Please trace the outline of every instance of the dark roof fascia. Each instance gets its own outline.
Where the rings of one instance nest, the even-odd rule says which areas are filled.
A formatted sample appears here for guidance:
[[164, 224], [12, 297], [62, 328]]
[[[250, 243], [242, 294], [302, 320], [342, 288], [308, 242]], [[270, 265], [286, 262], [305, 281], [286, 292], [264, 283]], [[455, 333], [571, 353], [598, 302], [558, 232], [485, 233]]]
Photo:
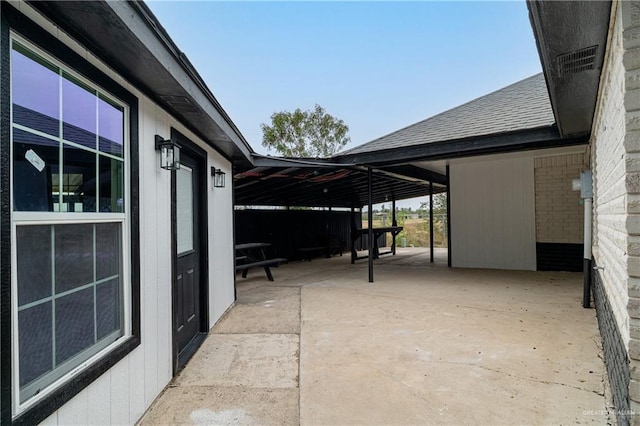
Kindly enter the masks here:
[[409, 162], [450, 159], [492, 154], [506, 153], [560, 147], [587, 144], [589, 135], [587, 134], [565, 139], [560, 138], [556, 125], [523, 131], [466, 138], [457, 140], [436, 142], [413, 146], [333, 157], [332, 160], [337, 163], [382, 166], [399, 165]]
[[306, 168], [339, 168], [343, 169], [352, 167], [352, 165], [339, 163], [334, 162], [332, 159], [314, 158], [300, 158], [278, 157], [266, 156], [258, 154], [251, 155], [251, 160], [253, 167], [278, 167], [287, 168], [291, 167]]
[[[548, 94], [556, 124], [559, 123], [559, 116], [557, 106], [556, 92], [550, 89], [550, 70], [545, 58], [549, 57], [546, 50], [546, 46], [543, 41], [541, 21], [540, 18], [540, 11], [536, 0], [526, 0], [527, 5], [529, 12], [529, 19], [534, 34], [534, 38], [541, 63], [542, 67], [542, 71], [544, 76]], [[561, 129], [558, 130], [561, 134]]]
[[[183, 53], [176, 46], [150, 10], [143, 2], [135, 1], [26, 1], [34, 8], [130, 82], [140, 91], [171, 114], [190, 130], [229, 161], [247, 165], [254, 152]], [[195, 111], [180, 112], [162, 97], [174, 94], [186, 97], [195, 107]], [[83, 14], [99, 13], [105, 27], [118, 32], [118, 40], [113, 40], [107, 32], [91, 27], [91, 23], [82, 19]], [[134, 67], [119, 47], [128, 44], [141, 47], [140, 57], [147, 57], [146, 64], [137, 63]], [[158, 69], [164, 74], [160, 85], [144, 75], [157, 75]]]

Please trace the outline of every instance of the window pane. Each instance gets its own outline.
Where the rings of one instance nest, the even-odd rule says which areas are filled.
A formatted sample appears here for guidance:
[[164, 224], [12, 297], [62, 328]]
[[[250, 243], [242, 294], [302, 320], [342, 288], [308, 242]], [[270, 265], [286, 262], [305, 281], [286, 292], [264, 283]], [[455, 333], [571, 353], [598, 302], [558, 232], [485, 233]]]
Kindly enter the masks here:
[[93, 282], [94, 271], [93, 260], [93, 224], [74, 224], [72, 225], [58, 225], [54, 227], [55, 237], [55, 283], [56, 293], [60, 293]]
[[17, 258], [17, 265], [18, 305], [20, 306], [48, 297], [52, 296], [52, 291], [51, 280], [52, 276], [51, 245], [51, 226], [47, 225], [40, 226], [19, 226], [16, 230]]
[[59, 87], [60, 77], [57, 72], [57, 68], [49, 64], [35, 55], [16, 45], [12, 53], [12, 86], [13, 122], [53, 135], [59, 136], [60, 109], [59, 104]]
[[120, 279], [115, 279], [97, 285], [96, 292], [97, 340], [99, 340], [117, 330], [121, 329], [121, 321], [120, 308], [121, 304], [120, 291]]
[[52, 306], [50, 301], [24, 310], [18, 312], [19, 341], [19, 346], [20, 386], [27, 384], [47, 372], [52, 370], [53, 365], [52, 352]]
[[176, 172], [176, 195], [177, 227], [176, 231], [177, 235], [177, 250], [178, 254], [193, 250], [193, 197], [192, 170], [183, 165]]
[[64, 144], [62, 185], [63, 203], [59, 211], [78, 212], [96, 212], [96, 154], [85, 150]]
[[57, 299], [55, 303], [55, 325], [56, 347], [56, 364], [58, 365], [87, 348], [95, 343], [94, 332], [94, 301], [93, 288], [88, 288]]
[[124, 212], [124, 162], [100, 155], [99, 195], [100, 197], [99, 208], [101, 212]]
[[93, 149], [96, 149], [96, 135], [97, 131], [96, 120], [96, 93], [86, 88], [70, 76], [63, 74], [62, 85], [62, 90], [63, 112], [62, 116], [63, 122], [63, 138], [69, 141], [74, 142]]
[[[53, 211], [54, 203], [58, 203], [57, 192], [58, 184], [56, 180], [59, 172], [59, 142], [13, 128], [13, 156], [14, 160], [13, 181], [13, 205], [15, 211]], [[56, 192], [54, 196], [54, 185]]]
[[96, 224], [96, 280], [100, 280], [111, 277], [121, 275], [121, 223], [105, 223], [103, 224]]
[[124, 113], [122, 108], [115, 106], [101, 97], [98, 101], [99, 139], [99, 150], [103, 152], [119, 156], [123, 156], [124, 124]]

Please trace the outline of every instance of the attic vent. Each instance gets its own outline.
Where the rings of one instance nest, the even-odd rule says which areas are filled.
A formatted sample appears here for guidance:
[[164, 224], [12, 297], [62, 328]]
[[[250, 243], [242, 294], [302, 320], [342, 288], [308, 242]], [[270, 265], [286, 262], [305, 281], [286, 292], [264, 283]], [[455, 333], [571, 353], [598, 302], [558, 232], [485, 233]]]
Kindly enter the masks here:
[[166, 102], [178, 112], [185, 113], [198, 112], [197, 107], [192, 103], [190, 99], [184, 96], [170, 95], [160, 95], [159, 97]]
[[595, 57], [597, 50], [597, 45], [577, 50], [569, 53], [558, 55], [557, 58], [558, 71], [560, 76], [565, 76], [587, 70], [594, 69]]

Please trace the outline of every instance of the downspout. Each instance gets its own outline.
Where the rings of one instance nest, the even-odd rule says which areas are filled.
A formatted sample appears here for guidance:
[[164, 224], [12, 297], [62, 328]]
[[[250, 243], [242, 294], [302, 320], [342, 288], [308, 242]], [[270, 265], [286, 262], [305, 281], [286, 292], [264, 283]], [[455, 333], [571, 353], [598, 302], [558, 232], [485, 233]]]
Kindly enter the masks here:
[[591, 281], [592, 259], [592, 218], [593, 190], [592, 173], [589, 169], [581, 172], [579, 182], [574, 183], [574, 189], [580, 189], [584, 207], [584, 234], [583, 239], [584, 243], [583, 258], [583, 272], [584, 276], [583, 281], [583, 308], [590, 308], [591, 294]]
[[592, 198], [584, 198], [584, 250], [583, 269], [584, 273], [583, 296], [583, 308], [590, 308], [591, 290], [591, 278], [592, 260], [591, 256], [592, 246], [592, 231], [591, 227], [592, 223]]

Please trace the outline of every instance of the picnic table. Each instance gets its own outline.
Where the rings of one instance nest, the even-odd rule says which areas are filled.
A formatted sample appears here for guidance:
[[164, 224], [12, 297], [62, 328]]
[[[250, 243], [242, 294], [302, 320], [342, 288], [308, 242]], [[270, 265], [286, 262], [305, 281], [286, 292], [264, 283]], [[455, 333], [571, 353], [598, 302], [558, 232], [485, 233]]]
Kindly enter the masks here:
[[[395, 236], [402, 231], [403, 227], [399, 226], [390, 226], [388, 227], [384, 227], [372, 228], [373, 238], [373, 258], [376, 259], [382, 255], [391, 254], [396, 255], [395, 244]], [[361, 259], [368, 258], [368, 256], [358, 256], [356, 249], [356, 241], [364, 235], [368, 235], [370, 229], [366, 228], [352, 228], [351, 237], [351, 264], [355, 263], [356, 260]], [[378, 241], [379, 237], [388, 232], [392, 233], [393, 237], [393, 240], [390, 251], [380, 253]]]
[[271, 247], [270, 243], [255, 242], [249, 243], [237, 244], [235, 247], [236, 255], [235, 259], [236, 263], [235, 271], [242, 270], [242, 277], [246, 278], [249, 269], [253, 267], [263, 267], [269, 281], [274, 281], [270, 268], [272, 266], [278, 266], [279, 264], [288, 261], [284, 258], [276, 258], [268, 259], [266, 253], [266, 248]]

